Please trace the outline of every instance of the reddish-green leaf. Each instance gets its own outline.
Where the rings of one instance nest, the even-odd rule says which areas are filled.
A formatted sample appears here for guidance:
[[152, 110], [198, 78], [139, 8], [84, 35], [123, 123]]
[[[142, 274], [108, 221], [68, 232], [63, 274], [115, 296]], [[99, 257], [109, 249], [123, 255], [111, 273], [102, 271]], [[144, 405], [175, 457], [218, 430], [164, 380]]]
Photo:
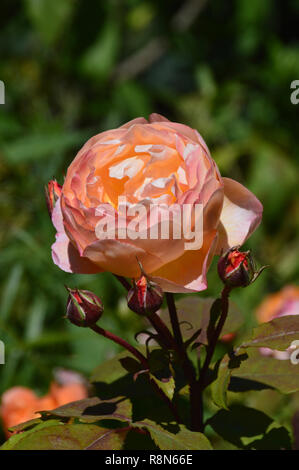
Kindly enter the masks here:
[[271, 321], [260, 325], [254, 329], [252, 337], [241, 345], [245, 348], [252, 347], [267, 347], [272, 349], [284, 351], [290, 346], [292, 342], [299, 339], [299, 315], [294, 315], [290, 316], [286, 316], [274, 319]]
[[227, 398], [227, 392], [230, 382], [232, 373], [234, 369], [238, 369], [242, 361], [247, 360], [248, 357], [247, 354], [241, 354], [238, 356], [232, 356], [230, 357], [227, 355], [224, 356], [221, 361], [218, 365], [217, 376], [216, 380], [212, 383], [211, 388], [212, 398], [215, 404], [221, 408], [228, 409]]
[[93, 450], [122, 450], [126, 436], [130, 428], [110, 429], [106, 429], [95, 425], [87, 424], [59, 424], [57, 425], [42, 427], [38, 426], [32, 430], [16, 435], [17, 439], [13, 439], [14, 435], [2, 448], [2, 450]]
[[119, 397], [108, 400], [102, 400], [97, 397], [93, 397], [69, 403], [53, 410], [42, 412], [43, 417], [50, 417], [54, 416], [64, 418], [76, 418], [83, 422], [88, 422], [90, 423], [106, 419], [113, 419], [126, 422], [131, 421], [132, 413], [132, 406], [129, 400], [123, 397]]
[[290, 449], [291, 445], [289, 433], [286, 429], [274, 423], [272, 419], [264, 413], [258, 410], [240, 405], [233, 405], [229, 411], [225, 410], [218, 411], [213, 417], [209, 419], [207, 424], [211, 426], [218, 435], [235, 446], [242, 449]]
[[100, 364], [93, 372], [91, 376], [91, 382], [104, 382], [110, 384], [128, 374], [128, 370], [126, 369], [125, 364], [122, 360], [128, 357], [133, 358], [133, 355], [126, 351], [117, 355], [113, 358]]
[[228, 368], [227, 357], [224, 358], [219, 365], [217, 379], [212, 383], [211, 388], [212, 399], [215, 404], [221, 408], [228, 409], [227, 398], [227, 392], [230, 381], [231, 375], [232, 370]]
[[189, 431], [185, 426], [181, 425], [173, 424], [169, 426], [169, 430], [166, 429], [154, 422], [146, 419], [141, 422], [132, 424], [147, 430], [157, 446], [162, 450], [211, 450], [212, 448], [210, 443], [203, 433]]
[[294, 365], [288, 360], [279, 360], [273, 357], [263, 356], [259, 349], [254, 348], [246, 350], [248, 355], [248, 359], [242, 362], [239, 368], [233, 370], [232, 375], [233, 376], [255, 381], [265, 384], [277, 389], [283, 393], [291, 393], [299, 390], [299, 365]]

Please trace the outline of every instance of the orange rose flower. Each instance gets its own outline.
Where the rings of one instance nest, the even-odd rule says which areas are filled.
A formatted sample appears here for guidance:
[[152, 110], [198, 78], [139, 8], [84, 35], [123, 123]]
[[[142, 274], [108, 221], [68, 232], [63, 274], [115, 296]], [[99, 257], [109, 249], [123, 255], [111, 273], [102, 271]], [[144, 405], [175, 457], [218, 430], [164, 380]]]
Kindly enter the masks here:
[[[55, 205], [52, 214], [52, 220], [57, 231], [56, 240], [52, 248], [53, 261], [66, 272], [93, 273], [107, 271], [126, 277], [140, 277], [139, 260], [145, 272], [167, 292], [195, 292], [207, 288], [206, 274], [214, 254], [237, 245], [242, 245], [259, 224], [262, 216], [262, 205], [254, 195], [239, 183], [228, 178], [222, 178], [206, 144], [198, 132], [185, 125], [171, 122], [159, 115], [153, 113], [148, 119], [138, 118], [118, 128], [101, 133], [93, 137], [85, 144], [69, 167], [62, 188], [56, 184], [48, 206]], [[104, 217], [116, 218], [119, 214], [119, 197], [124, 197], [131, 208], [141, 203], [148, 207], [163, 205], [163, 216], [151, 219], [146, 212], [147, 228], [142, 237], [134, 238], [119, 233], [114, 237], [98, 237], [97, 228]], [[197, 249], [187, 249], [184, 237], [163, 239], [160, 235], [155, 239], [148, 234], [154, 225], [157, 230], [167, 221], [174, 226], [171, 208], [175, 204], [181, 207], [188, 204], [192, 209], [189, 216], [190, 226], [194, 226], [194, 205], [202, 205], [202, 245]], [[127, 228], [131, 219], [128, 215], [124, 223]], [[104, 204], [109, 210], [100, 209]]]
[[2, 396], [0, 411], [0, 416], [2, 420], [7, 438], [12, 434], [8, 429], [19, 424], [38, 417], [39, 416], [38, 411], [49, 410], [54, 409], [65, 404], [82, 399], [87, 397], [87, 389], [82, 383], [73, 383], [65, 385], [59, 385], [55, 382], [51, 384], [49, 393], [43, 397], [39, 397], [31, 390], [25, 387], [17, 386], [6, 391]]

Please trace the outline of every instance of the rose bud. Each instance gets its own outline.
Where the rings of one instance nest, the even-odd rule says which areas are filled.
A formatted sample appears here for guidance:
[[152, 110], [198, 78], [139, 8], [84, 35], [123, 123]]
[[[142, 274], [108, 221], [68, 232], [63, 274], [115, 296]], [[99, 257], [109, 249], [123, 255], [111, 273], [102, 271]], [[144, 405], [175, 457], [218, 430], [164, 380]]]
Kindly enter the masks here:
[[52, 216], [52, 213], [56, 203], [60, 196], [62, 187], [56, 180], [51, 180], [45, 188], [46, 201], [48, 210], [50, 217]]
[[143, 315], [150, 315], [154, 313], [161, 307], [163, 300], [163, 292], [159, 285], [149, 280], [146, 275], [143, 274], [137, 282], [134, 281], [133, 287], [129, 290], [127, 298], [128, 306], [131, 310], [138, 314]]
[[84, 327], [88, 327], [93, 325], [99, 320], [102, 315], [103, 311], [103, 306], [102, 302], [98, 296], [91, 292], [87, 290], [83, 290], [73, 289], [66, 287], [69, 293], [69, 295], [67, 303], [66, 316], [70, 321], [72, 323], [78, 326]]
[[223, 282], [225, 284], [232, 288], [237, 287], [245, 287], [254, 282], [261, 273], [267, 266], [264, 266], [257, 271], [255, 271], [254, 263], [250, 253], [250, 251], [242, 252], [237, 249], [240, 247], [233, 247], [220, 257], [218, 264], [218, 272], [219, 276]]

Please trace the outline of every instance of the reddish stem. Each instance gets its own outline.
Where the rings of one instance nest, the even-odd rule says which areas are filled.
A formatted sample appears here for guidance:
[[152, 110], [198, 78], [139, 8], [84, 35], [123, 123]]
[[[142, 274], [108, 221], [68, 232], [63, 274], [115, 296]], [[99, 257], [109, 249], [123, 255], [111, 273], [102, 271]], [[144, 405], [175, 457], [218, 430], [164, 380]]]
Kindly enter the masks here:
[[191, 427], [193, 431], [199, 431], [200, 424], [198, 421], [198, 416], [202, 415], [202, 402], [200, 398], [198, 383], [196, 376], [196, 372], [192, 363], [187, 354], [186, 349], [184, 344], [180, 327], [176, 308], [174, 300], [173, 294], [167, 292], [166, 296], [172, 327], [174, 333], [174, 337], [177, 344], [177, 349], [180, 359], [181, 357], [183, 371], [190, 388], [190, 397]]
[[[231, 289], [229, 286], [225, 286], [222, 291], [221, 298], [221, 308], [222, 312], [219, 320], [216, 327], [213, 335], [207, 347], [207, 352], [205, 360], [202, 368], [200, 374], [200, 376], [197, 387], [200, 402], [202, 403], [202, 393], [206, 386], [206, 382], [207, 376], [209, 369], [210, 363], [214, 354], [217, 343], [228, 315], [229, 300], [228, 300]], [[203, 411], [202, 404], [199, 410], [198, 423], [198, 430], [202, 432], [204, 428], [203, 419]]]
[[113, 274], [116, 279], [122, 284], [124, 288], [128, 291], [130, 290], [132, 286], [131, 285], [127, 279], [125, 277], [114, 274]]
[[[89, 328], [93, 329], [92, 330], [108, 339], [112, 340], [112, 341], [128, 350], [132, 354], [139, 360], [146, 370], [149, 370], [149, 366], [146, 357], [142, 355], [139, 351], [125, 340], [110, 332], [102, 328], [95, 324]], [[168, 406], [174, 417], [178, 423], [182, 422], [180, 418], [177, 410], [175, 406], [169, 398], [165, 394], [162, 389], [158, 386], [154, 379], [149, 379], [153, 387], [165, 402]]]
[[123, 339], [116, 335], [102, 328], [95, 324], [95, 325], [91, 326], [91, 329], [97, 333], [111, 340], [117, 344], [120, 345], [126, 349], [137, 358], [144, 367], [146, 369], [148, 369], [148, 363], [146, 357], [142, 354], [133, 346]]
[[158, 314], [154, 313], [147, 317], [149, 321], [155, 329], [156, 330], [158, 334], [162, 344], [168, 349], [176, 349], [176, 344], [174, 339], [170, 331]]

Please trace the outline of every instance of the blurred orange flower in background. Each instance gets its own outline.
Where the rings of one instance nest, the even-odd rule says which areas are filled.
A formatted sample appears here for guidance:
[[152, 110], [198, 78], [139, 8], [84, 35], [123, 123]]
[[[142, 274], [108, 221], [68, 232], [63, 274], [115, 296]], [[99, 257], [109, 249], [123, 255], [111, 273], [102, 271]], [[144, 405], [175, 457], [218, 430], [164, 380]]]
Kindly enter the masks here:
[[[291, 285], [288, 285], [276, 293], [268, 295], [257, 309], [256, 314], [259, 323], [268, 322], [276, 318], [291, 315], [299, 315], [299, 287]], [[274, 357], [279, 360], [288, 360], [293, 350], [291, 346], [288, 350], [284, 351], [273, 350], [268, 348], [262, 347], [259, 352], [264, 356]]]
[[267, 296], [257, 309], [256, 314], [259, 323], [262, 323], [270, 321], [275, 318], [288, 315], [299, 315], [299, 287], [290, 285], [288, 285], [278, 292]]
[[20, 386], [16, 386], [6, 391], [2, 396], [0, 411], [0, 416], [2, 420], [5, 433], [8, 438], [12, 434], [8, 429], [23, 422], [39, 417], [38, 411], [54, 409], [65, 404], [78, 400], [83, 399], [87, 397], [87, 391], [86, 386], [81, 383], [73, 383], [62, 385], [53, 382], [48, 393], [42, 397], [38, 397], [33, 391], [28, 388]]

